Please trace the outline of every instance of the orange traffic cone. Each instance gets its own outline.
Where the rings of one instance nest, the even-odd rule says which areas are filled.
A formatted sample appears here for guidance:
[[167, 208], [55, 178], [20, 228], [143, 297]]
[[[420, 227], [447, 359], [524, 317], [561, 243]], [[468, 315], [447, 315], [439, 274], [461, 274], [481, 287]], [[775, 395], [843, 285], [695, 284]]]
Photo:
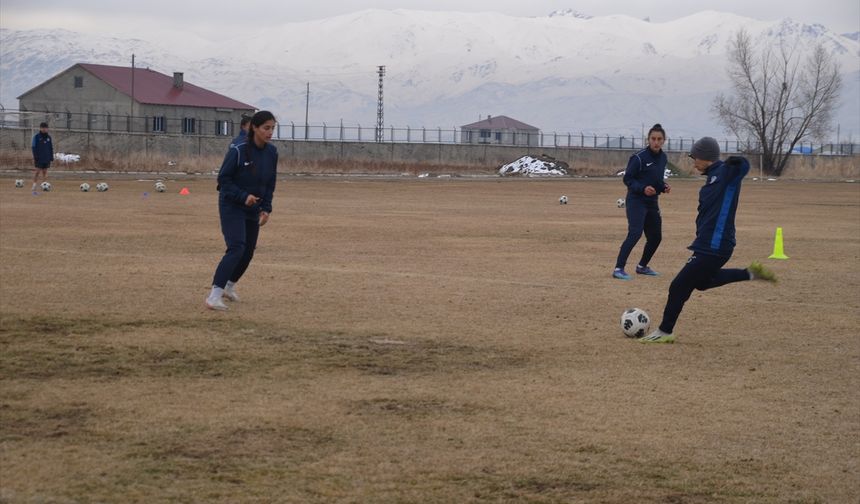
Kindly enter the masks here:
[[187, 187], [184, 187], [180, 190], [179, 194], [182, 195], [189, 195], [190, 193], [190, 192]]

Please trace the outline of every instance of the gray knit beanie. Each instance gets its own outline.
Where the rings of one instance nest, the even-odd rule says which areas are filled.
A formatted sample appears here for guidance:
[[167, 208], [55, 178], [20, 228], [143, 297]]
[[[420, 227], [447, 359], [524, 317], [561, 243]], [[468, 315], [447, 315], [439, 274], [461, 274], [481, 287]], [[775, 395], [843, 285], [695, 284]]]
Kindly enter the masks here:
[[718, 142], [713, 137], [702, 137], [693, 144], [689, 156], [694, 159], [698, 159], [710, 161], [715, 161], [719, 159], [720, 155], [720, 150]]

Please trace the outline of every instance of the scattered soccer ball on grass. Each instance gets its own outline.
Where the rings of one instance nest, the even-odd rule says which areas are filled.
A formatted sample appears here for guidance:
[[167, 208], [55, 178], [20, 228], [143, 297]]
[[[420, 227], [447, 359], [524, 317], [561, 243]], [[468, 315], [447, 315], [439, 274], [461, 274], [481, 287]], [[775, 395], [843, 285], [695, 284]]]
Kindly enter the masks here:
[[619, 198], [616, 203], [618, 208], [625, 208], [626, 206], [626, 200], [623, 198]]
[[650, 326], [650, 318], [644, 310], [637, 308], [629, 308], [621, 315], [621, 325], [622, 331], [626, 337], [633, 338], [640, 338], [645, 336]]
[[40, 185], [41, 190], [47, 192], [52, 190], [52, 186], [49, 182], [45, 181], [43, 181]]
[[559, 204], [564, 205], [566, 205], [568, 202], [568, 198], [566, 195], [562, 195], [559, 199]]
[[15, 182], [15, 187], [18, 188], [23, 188], [24, 186], [24, 180], [22, 179], [16, 179]]
[[108, 184], [104, 182], [103, 182], [96, 184], [96, 188], [98, 192], [106, 192], [109, 188]]
[[80, 185], [80, 190], [83, 192], [89, 192], [91, 187], [90, 186], [88, 183], [85, 182]]

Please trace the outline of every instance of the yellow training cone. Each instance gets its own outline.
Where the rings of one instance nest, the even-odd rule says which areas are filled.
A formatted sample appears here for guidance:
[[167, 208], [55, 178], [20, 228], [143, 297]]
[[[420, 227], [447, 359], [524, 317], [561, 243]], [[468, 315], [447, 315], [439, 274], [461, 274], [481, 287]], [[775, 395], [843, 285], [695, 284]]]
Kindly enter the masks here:
[[781, 227], [777, 227], [775, 236], [774, 249], [773, 253], [769, 257], [769, 259], [788, 259], [789, 257], [784, 254], [783, 243], [783, 233]]

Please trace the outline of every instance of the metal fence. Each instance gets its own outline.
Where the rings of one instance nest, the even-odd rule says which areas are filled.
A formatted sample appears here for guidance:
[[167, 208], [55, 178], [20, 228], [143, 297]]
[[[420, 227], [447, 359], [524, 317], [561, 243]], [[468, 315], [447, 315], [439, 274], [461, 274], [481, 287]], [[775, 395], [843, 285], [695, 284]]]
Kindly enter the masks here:
[[[377, 126], [345, 125], [342, 121], [335, 124], [311, 124], [279, 123], [274, 134], [275, 139], [332, 142], [375, 142], [379, 138], [388, 143], [413, 143], [514, 145], [548, 148], [637, 150], [647, 147], [647, 139], [640, 137], [604, 134], [538, 131], [533, 133], [518, 132], [509, 143], [491, 136], [482, 136], [457, 128], [398, 127], [389, 126], [377, 137]], [[37, 128], [40, 121], [48, 121], [54, 130], [60, 129], [105, 132], [120, 132], [175, 135], [234, 136], [239, 132], [239, 124], [231, 121], [207, 120], [192, 117], [172, 118], [161, 116], [138, 116], [60, 112], [44, 112], [0, 110], [0, 127], [22, 127]], [[836, 143], [801, 143], [795, 146], [792, 153], [800, 155], [860, 155], [860, 144], [840, 142]], [[739, 153], [756, 154], [761, 151], [759, 143], [724, 138], [720, 143], [722, 151], [727, 154]], [[675, 152], [688, 151], [696, 139], [692, 138], [668, 137], [663, 147], [664, 151]]]

